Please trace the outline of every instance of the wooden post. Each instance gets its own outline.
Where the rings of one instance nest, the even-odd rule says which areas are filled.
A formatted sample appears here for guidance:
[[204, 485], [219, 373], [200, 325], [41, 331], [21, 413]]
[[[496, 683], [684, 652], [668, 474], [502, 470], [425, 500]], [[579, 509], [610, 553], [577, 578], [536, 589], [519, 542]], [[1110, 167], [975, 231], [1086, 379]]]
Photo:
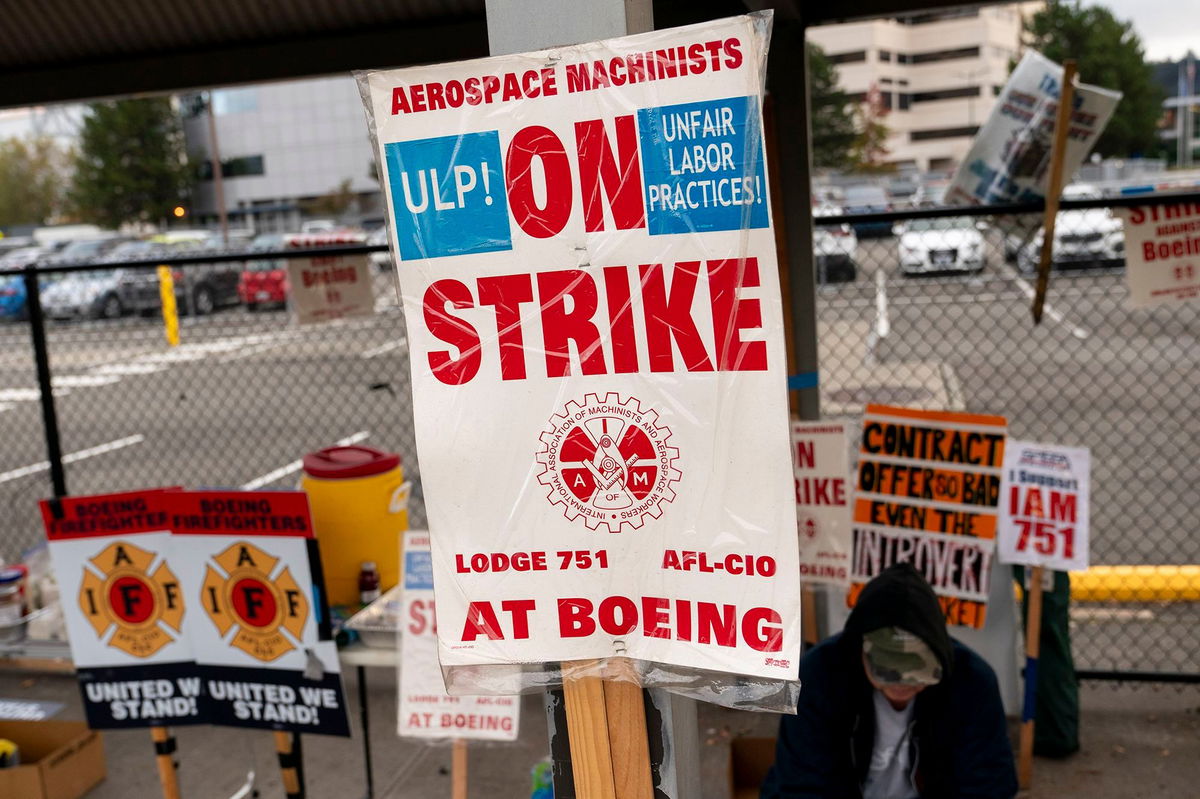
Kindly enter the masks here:
[[570, 676], [570, 669], [595, 671], [599, 669], [599, 661], [577, 661], [564, 664], [563, 691], [567, 717], [572, 770], [574, 774], [576, 799], [654, 799], [643, 694], [631, 662], [622, 658], [613, 658], [605, 664], [605, 676]]
[[452, 759], [452, 799], [467, 799], [468, 771], [468, 744], [466, 740], [461, 738], [455, 738], [453, 742]]
[[1063, 174], [1063, 162], [1073, 100], [1074, 88], [1073, 84], [1077, 69], [1076, 60], [1069, 59], [1064, 62], [1064, 71], [1056, 119], [1049, 183], [1047, 189], [1043, 230], [1043, 240], [1032, 312], [1034, 324], [1039, 324], [1041, 320], [1051, 266], [1055, 226], [1062, 188]]
[[273, 732], [280, 769], [281, 778], [287, 799], [303, 799], [304, 792], [296, 755], [293, 749], [292, 733], [284, 731]]
[[164, 799], [180, 799], [177, 770], [174, 755], [176, 746], [174, 738], [167, 727], [151, 727], [151, 736], [155, 746], [156, 756], [156, 763], [163, 792]]
[[1038, 664], [1043, 592], [1043, 566], [1033, 566], [1027, 573], [1028, 583], [1026, 587], [1027, 612], [1026, 617], [1026, 645], [1025, 688], [1019, 746], [1018, 771], [1019, 787], [1023, 790], [1030, 789], [1032, 777], [1032, 760], [1035, 725]]

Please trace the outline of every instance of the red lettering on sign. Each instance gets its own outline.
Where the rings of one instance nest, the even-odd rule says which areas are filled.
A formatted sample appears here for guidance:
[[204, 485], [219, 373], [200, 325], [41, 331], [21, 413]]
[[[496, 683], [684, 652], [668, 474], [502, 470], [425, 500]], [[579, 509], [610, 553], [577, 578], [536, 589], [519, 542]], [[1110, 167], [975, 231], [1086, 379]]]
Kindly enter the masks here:
[[[535, 238], [548, 238], [562, 231], [570, 215], [573, 201], [573, 188], [569, 163], [563, 143], [552, 130], [541, 126], [529, 126], [518, 131], [509, 145], [506, 155], [505, 168], [506, 188], [510, 211], [514, 219], [524, 232]], [[534, 178], [532, 163], [535, 158], [540, 159], [544, 176], [542, 181], [545, 197], [545, 207], [538, 206], [534, 190]]]
[[617, 229], [622, 230], [646, 227], [635, 119], [631, 114], [614, 119], [618, 151], [615, 157], [602, 120], [598, 119], [576, 122], [575, 129], [581, 191], [583, 202], [585, 228], [589, 233], [605, 230], [601, 193], [602, 185]]

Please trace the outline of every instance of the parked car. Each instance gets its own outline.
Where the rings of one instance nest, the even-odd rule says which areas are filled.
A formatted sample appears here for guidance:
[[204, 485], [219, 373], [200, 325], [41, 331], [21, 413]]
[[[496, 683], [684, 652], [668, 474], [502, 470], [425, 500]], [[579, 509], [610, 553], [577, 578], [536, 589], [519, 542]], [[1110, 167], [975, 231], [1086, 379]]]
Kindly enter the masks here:
[[[250, 312], [269, 306], [286, 308], [290, 288], [288, 280], [287, 264], [285, 259], [259, 259], [247, 261], [242, 270], [238, 286], [238, 294], [242, 302]], [[248, 250], [260, 252], [281, 251], [287, 246], [288, 234], [278, 233], [259, 234], [250, 244]]]
[[49, 258], [53, 252], [52, 248], [41, 246], [29, 246], [15, 249], [4, 254], [0, 259], [0, 271], [10, 271], [23, 269], [27, 266]]
[[[392, 253], [388, 250], [386, 251], [374, 252], [369, 255], [370, 261], [377, 271], [384, 271], [393, 269]], [[385, 225], [370, 233], [365, 242], [370, 245], [389, 245], [388, 230]]]
[[[853, 229], [849, 224], [842, 223], [835, 225], [815, 225], [813, 233], [815, 266], [817, 274], [817, 282], [822, 284], [831, 283], [854, 282], [857, 276], [858, 241]], [[831, 206], [819, 206], [813, 210], [814, 218], [841, 215], [841, 209]]]
[[907, 275], [937, 272], [979, 272], [987, 265], [984, 249], [983, 223], [969, 217], [941, 217], [914, 219], [902, 225], [897, 225], [899, 261], [902, 272]]
[[71, 272], [42, 291], [41, 300], [46, 316], [56, 319], [101, 318], [111, 319], [121, 317], [127, 311], [120, 298], [132, 276], [131, 270], [116, 269], [100, 269], [102, 270]]
[[[1124, 264], [1124, 233], [1122, 223], [1105, 208], [1060, 211], [1056, 216], [1052, 254], [1052, 266], [1057, 269], [1119, 266]], [[1045, 231], [1040, 229], [1017, 253], [1018, 268], [1025, 273], [1037, 272]]]
[[[0, 273], [0, 319], [19, 320], [26, 319], [28, 315], [27, 302], [27, 295], [23, 274]], [[44, 296], [44, 292], [59, 278], [53, 273], [39, 275], [39, 293]]]
[[[886, 192], [882, 187], [871, 185], [859, 185], [845, 188], [845, 213], [850, 214], [858, 214], [888, 212], [891, 208]], [[892, 224], [888, 222], [871, 222], [853, 224], [855, 234], [861, 238], [887, 236], [892, 232]]]
[[[244, 264], [237, 262], [222, 262], [209, 264], [198, 264], [172, 268], [177, 308], [183, 314], [206, 315], [221, 307], [239, 303], [238, 283]], [[192, 254], [223, 249], [224, 245], [219, 237], [213, 237], [209, 231], [178, 231], [151, 237], [148, 248], [131, 249], [128, 260], [146, 261], [152, 263], [155, 258]], [[120, 298], [123, 308], [129, 311], [145, 314], [156, 312], [161, 308], [161, 297], [158, 277], [154, 269], [140, 269], [122, 283]]]
[[122, 244], [132, 240], [129, 236], [112, 235], [107, 237], [74, 240], [69, 242], [60, 250], [54, 253], [50, 260], [54, 264], [68, 264], [94, 262], [100, 260], [103, 256]]

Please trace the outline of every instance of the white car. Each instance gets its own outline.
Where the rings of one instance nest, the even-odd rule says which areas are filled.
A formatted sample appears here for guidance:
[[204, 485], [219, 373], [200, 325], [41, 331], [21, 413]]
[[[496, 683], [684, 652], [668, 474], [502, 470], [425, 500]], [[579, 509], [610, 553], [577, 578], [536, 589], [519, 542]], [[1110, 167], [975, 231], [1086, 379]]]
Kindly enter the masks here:
[[899, 262], [902, 272], [907, 275], [938, 272], [979, 272], [986, 266], [985, 245], [981, 222], [969, 217], [939, 217], [914, 219], [897, 226]]
[[[1119, 219], [1114, 218], [1107, 208], [1060, 211], [1056, 216], [1052, 254], [1054, 268], [1080, 268], [1092, 266], [1106, 267], [1119, 266], [1124, 263], [1125, 249], [1123, 226]], [[1017, 260], [1021, 272], [1032, 273], [1037, 271], [1045, 232], [1040, 229], [1029, 243], [1018, 251]]]
[[823, 217], [841, 215], [841, 209], [829, 206], [818, 206], [813, 212], [815, 222], [813, 231], [814, 255], [818, 283], [829, 283], [852, 282], [856, 279], [858, 255], [858, 239], [852, 227], [848, 224], [822, 225], [819, 220]]

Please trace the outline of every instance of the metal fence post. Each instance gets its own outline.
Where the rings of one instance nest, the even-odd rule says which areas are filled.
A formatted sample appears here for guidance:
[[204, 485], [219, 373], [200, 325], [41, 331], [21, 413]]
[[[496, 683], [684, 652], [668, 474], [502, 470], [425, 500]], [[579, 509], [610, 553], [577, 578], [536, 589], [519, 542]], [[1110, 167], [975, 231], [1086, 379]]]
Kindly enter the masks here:
[[37, 269], [35, 264], [24, 268], [23, 273], [26, 295], [26, 302], [39, 389], [49, 469], [55, 498], [66, 496], [67, 492], [57, 417], [52, 388], [44, 315], [41, 304]]

